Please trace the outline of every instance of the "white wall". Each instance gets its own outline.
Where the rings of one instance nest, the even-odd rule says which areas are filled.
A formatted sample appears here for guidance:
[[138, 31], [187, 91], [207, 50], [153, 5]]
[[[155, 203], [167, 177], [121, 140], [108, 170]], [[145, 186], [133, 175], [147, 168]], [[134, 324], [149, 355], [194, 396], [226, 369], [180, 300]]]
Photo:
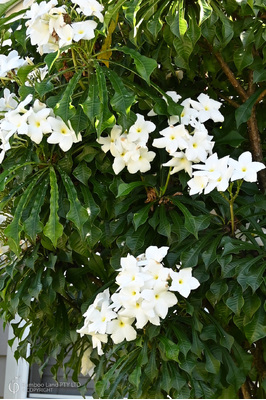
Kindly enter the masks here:
[[4, 332], [3, 329], [3, 325], [1, 320], [0, 323], [0, 398], [4, 398], [4, 385], [5, 381], [6, 361], [7, 349], [8, 333], [8, 328], [6, 328]]

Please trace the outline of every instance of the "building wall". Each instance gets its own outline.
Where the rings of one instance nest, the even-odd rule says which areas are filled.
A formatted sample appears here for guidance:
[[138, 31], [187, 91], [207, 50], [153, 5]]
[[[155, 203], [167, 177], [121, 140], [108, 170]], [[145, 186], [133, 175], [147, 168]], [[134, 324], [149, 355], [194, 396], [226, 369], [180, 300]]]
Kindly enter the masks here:
[[1, 320], [0, 323], [0, 398], [4, 398], [4, 384], [5, 380], [6, 362], [7, 349], [8, 333], [8, 328], [6, 328], [4, 332]]

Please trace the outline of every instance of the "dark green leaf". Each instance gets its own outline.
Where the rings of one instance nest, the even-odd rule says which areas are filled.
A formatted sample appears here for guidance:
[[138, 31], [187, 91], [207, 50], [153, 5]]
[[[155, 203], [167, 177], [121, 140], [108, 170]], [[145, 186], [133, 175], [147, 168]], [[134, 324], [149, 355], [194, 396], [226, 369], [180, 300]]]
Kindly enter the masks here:
[[63, 227], [59, 220], [58, 212], [59, 206], [58, 202], [59, 198], [58, 187], [57, 182], [57, 178], [53, 166], [50, 169], [50, 213], [48, 221], [45, 226], [43, 230], [44, 235], [50, 239], [54, 247], [56, 247], [58, 239], [62, 236], [63, 232]]
[[257, 99], [262, 92], [263, 90], [263, 88], [261, 88], [255, 92], [249, 99], [236, 110], [235, 114], [237, 126], [238, 127], [249, 119], [251, 115], [252, 109]]
[[130, 55], [133, 59], [136, 66], [137, 71], [144, 80], [149, 84], [150, 84], [150, 76], [157, 66], [157, 62], [153, 59], [142, 55], [140, 53], [133, 49], [123, 46], [125, 47], [119, 48], [119, 51], [121, 51], [126, 54]]

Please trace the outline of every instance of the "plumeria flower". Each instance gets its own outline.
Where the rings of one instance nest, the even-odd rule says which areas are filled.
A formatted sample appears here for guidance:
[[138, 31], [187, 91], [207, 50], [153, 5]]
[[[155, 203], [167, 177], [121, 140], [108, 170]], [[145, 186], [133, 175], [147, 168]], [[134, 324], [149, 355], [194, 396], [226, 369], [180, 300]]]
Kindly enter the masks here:
[[106, 137], [100, 137], [97, 139], [96, 140], [98, 143], [102, 145], [102, 152], [103, 150], [106, 154], [111, 148], [111, 144], [113, 144], [115, 145], [116, 143], [120, 138], [122, 134], [122, 127], [118, 125], [114, 125], [110, 133], [111, 134]]
[[184, 170], [188, 173], [191, 178], [192, 174], [192, 161], [188, 160], [186, 154], [183, 152], [175, 152], [171, 154], [172, 157], [173, 158], [166, 163], [162, 164], [164, 166], [169, 167], [173, 167], [173, 168], [170, 173], [171, 175], [176, 173], [182, 170]]
[[142, 299], [140, 299], [132, 303], [128, 304], [123, 310], [119, 312], [120, 317], [124, 317], [136, 319], [136, 323], [135, 324], [137, 329], [142, 329], [149, 321], [150, 320], [144, 309], [142, 307]]
[[208, 136], [206, 128], [201, 130], [195, 130], [193, 134], [194, 135], [190, 135], [187, 148], [185, 152], [186, 156], [189, 161], [196, 162], [202, 161], [203, 162], [205, 161], [208, 155], [212, 152], [212, 147], [213, 149], [214, 142], [211, 142], [212, 136]]
[[88, 347], [84, 352], [82, 356], [81, 363], [81, 374], [84, 376], [88, 375], [91, 376], [93, 375], [95, 367], [95, 364], [91, 361], [90, 357], [93, 349], [91, 348], [93, 347]]
[[89, 0], [91, 1], [85, 0], [73, 0], [71, 1], [75, 4], [78, 4], [79, 8], [77, 8], [77, 12], [82, 12], [84, 15], [89, 16], [95, 16], [100, 20], [98, 21], [103, 22], [103, 17], [102, 12], [104, 8], [97, 0]]
[[143, 269], [147, 275], [148, 278], [145, 283], [145, 288], [149, 289], [153, 289], [157, 287], [157, 286], [162, 287], [162, 286], [167, 288], [168, 284], [167, 281], [169, 278], [169, 272], [170, 270], [154, 260], [150, 260], [150, 262]]
[[73, 37], [74, 41], [78, 42], [78, 41], [82, 39], [85, 40], [90, 40], [94, 38], [95, 36], [95, 32], [94, 32], [97, 26], [97, 22], [90, 20], [86, 21], [73, 23], [72, 26], [74, 34]]
[[137, 115], [137, 119], [136, 121], [130, 128], [127, 136], [129, 141], [137, 143], [143, 146], [147, 143], [149, 137], [149, 133], [153, 132], [154, 131], [156, 127], [154, 123], [149, 121], [145, 121], [144, 116], [140, 114], [135, 114]]
[[136, 339], [137, 333], [135, 329], [131, 326], [134, 321], [134, 318], [129, 318], [121, 316], [118, 316], [118, 318], [114, 320], [111, 321], [108, 325], [108, 333], [111, 334], [111, 338], [115, 344], [120, 343], [125, 339], [128, 341], [131, 341]]
[[72, 27], [69, 25], [65, 25], [63, 26], [58, 28], [57, 31], [56, 31], [59, 37], [59, 47], [61, 48], [64, 46], [71, 45], [73, 40], [74, 35], [74, 31]]
[[209, 119], [211, 119], [215, 122], [223, 122], [224, 118], [222, 114], [220, 113], [219, 108], [221, 107], [222, 103], [219, 102], [210, 98], [208, 95], [201, 93], [198, 97], [198, 102], [194, 101], [195, 100], [190, 100], [192, 107], [198, 111], [199, 111], [198, 118], [201, 123], [205, 122]]
[[257, 180], [257, 172], [265, 168], [264, 164], [260, 162], [253, 162], [251, 153], [248, 151], [246, 151], [239, 156], [238, 161], [234, 160], [230, 158], [228, 162], [230, 166], [234, 168], [231, 179], [233, 181], [240, 179], [243, 179], [248, 182], [256, 182]]
[[165, 148], [167, 152], [172, 153], [176, 152], [178, 148], [179, 149], [181, 150], [188, 147], [189, 134], [187, 130], [183, 124], [176, 126], [170, 126], [160, 131], [160, 133], [163, 137], [164, 138], [154, 139], [154, 140], [152, 144], [154, 147], [161, 148]]
[[156, 315], [164, 319], [168, 313], [168, 309], [176, 304], [177, 304], [177, 299], [174, 294], [169, 292], [165, 284], [160, 284], [162, 285], [158, 285], [153, 289], [145, 289], [142, 291], [143, 303], [143, 308], [146, 312], [151, 309]]
[[159, 248], [156, 246], [150, 246], [146, 249], [145, 254], [145, 256], [147, 260], [147, 261], [152, 260], [157, 261], [155, 262], [160, 263], [165, 257], [166, 256], [169, 249], [169, 247], [167, 246], [163, 246]]
[[130, 173], [133, 174], [139, 171], [143, 173], [147, 172], [151, 167], [150, 162], [152, 162], [156, 155], [156, 153], [152, 151], [148, 151], [148, 149], [143, 147], [139, 147], [141, 148], [136, 148], [135, 152], [131, 152], [130, 158], [127, 162], [127, 168]]
[[33, 106], [32, 111], [27, 118], [28, 126], [29, 124], [27, 134], [31, 139], [31, 140], [37, 144], [38, 144], [42, 141], [43, 135], [52, 132], [52, 128], [50, 123], [47, 120], [47, 119], [51, 112], [51, 109], [47, 108], [46, 107], [42, 102], [42, 106], [38, 100], [36, 100]]
[[185, 125], [190, 125], [194, 126], [194, 125], [190, 123], [198, 117], [198, 111], [192, 108], [191, 107], [191, 100], [190, 98], [186, 98], [181, 104], [183, 107], [183, 109], [180, 116], [181, 118], [181, 123]]
[[171, 291], [176, 291], [180, 293], [183, 297], [187, 298], [192, 290], [198, 288], [200, 285], [199, 281], [194, 277], [192, 275], [192, 268], [185, 268], [183, 269], [182, 269], [178, 272], [171, 270], [170, 275], [172, 280], [170, 288]]
[[52, 133], [47, 140], [48, 143], [53, 144], [59, 144], [59, 147], [65, 152], [69, 150], [72, 147], [73, 143], [81, 142], [82, 138], [79, 132], [78, 136], [72, 128], [70, 122], [69, 123], [69, 128], [60, 117], [48, 117], [47, 121], [51, 125], [52, 129]]
[[90, 319], [92, 322], [88, 324], [89, 329], [90, 331], [94, 331], [96, 333], [105, 334], [107, 329], [107, 326], [108, 322], [117, 317], [117, 314], [109, 308], [109, 303], [105, 302], [102, 305], [100, 310], [99, 311], [96, 307], [90, 315]]
[[17, 69], [23, 65], [27, 65], [27, 61], [21, 58], [16, 50], [12, 50], [7, 56], [3, 54], [0, 54], [0, 77], [6, 77], [8, 72]]
[[190, 188], [190, 192], [189, 190], [190, 195], [199, 194], [203, 192], [203, 191], [206, 187], [209, 181], [208, 177], [204, 176], [195, 176], [187, 182], [187, 183]]
[[82, 337], [85, 335], [90, 335], [92, 339], [92, 346], [93, 348], [97, 348], [97, 351], [99, 355], [103, 355], [104, 353], [102, 350], [102, 343], [107, 343], [108, 339], [108, 338], [107, 334], [103, 334], [97, 333], [90, 331], [89, 327], [85, 324], [81, 329], [77, 330], [77, 334], [78, 332], [81, 336]]
[[18, 103], [16, 99], [16, 97], [14, 93], [11, 93], [9, 89], [5, 88], [3, 93], [4, 95], [4, 97], [0, 98], [0, 115], [2, 115], [6, 112], [13, 110], [17, 107]]

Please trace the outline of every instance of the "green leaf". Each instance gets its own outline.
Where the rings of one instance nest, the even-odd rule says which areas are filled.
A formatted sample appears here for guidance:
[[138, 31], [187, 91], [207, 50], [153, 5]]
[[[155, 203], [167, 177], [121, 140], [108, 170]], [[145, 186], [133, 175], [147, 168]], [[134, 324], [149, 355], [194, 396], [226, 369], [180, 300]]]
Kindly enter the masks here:
[[178, 207], [183, 214], [185, 218], [185, 227], [188, 231], [194, 235], [197, 240], [198, 238], [198, 227], [196, 223], [196, 219], [195, 218], [185, 206], [178, 200], [174, 197], [171, 198], [171, 199], [174, 204]]
[[88, 221], [89, 217], [87, 210], [82, 206], [78, 198], [76, 189], [70, 177], [65, 173], [61, 170], [60, 169], [60, 174], [67, 193], [68, 199], [70, 203], [70, 209], [67, 215], [67, 218], [76, 226], [80, 233], [82, 232], [82, 228], [85, 222]]
[[159, 220], [158, 233], [169, 238], [171, 234], [171, 225], [166, 213], [166, 209], [165, 209], [164, 205], [160, 205], [159, 212]]
[[54, 85], [49, 80], [45, 80], [40, 82], [35, 82], [34, 86], [37, 92], [41, 98], [47, 93], [53, 90], [54, 89]]
[[149, 203], [141, 209], [140, 210], [139, 212], [135, 213], [133, 217], [133, 221], [135, 229], [136, 230], [137, 230], [139, 226], [144, 224], [147, 221], [150, 209], [152, 205], [152, 203]]
[[101, 103], [99, 98], [99, 94], [96, 75], [92, 75], [90, 79], [89, 89], [88, 96], [84, 103], [81, 104], [82, 107], [85, 113], [88, 117], [90, 120], [93, 125], [97, 116], [99, 119], [99, 115], [101, 111]]
[[54, 110], [56, 116], [60, 116], [65, 123], [68, 124], [68, 120], [69, 120], [71, 115], [69, 110], [73, 109], [73, 107], [71, 103], [72, 95], [81, 77], [82, 71], [80, 71], [75, 73], [75, 74], [67, 85], [66, 89], [64, 90], [63, 95], [58, 102], [55, 107]]
[[137, 366], [129, 376], [129, 382], [138, 388], [140, 383], [141, 373], [141, 367], [139, 366]]
[[150, 84], [150, 76], [157, 66], [157, 62], [153, 59], [142, 55], [140, 53], [133, 49], [123, 46], [125, 47], [119, 48], [119, 51], [121, 51], [126, 54], [130, 55], [133, 58], [137, 71], [144, 80], [149, 84]]
[[247, 338], [250, 343], [252, 343], [265, 337], [266, 335], [266, 319], [264, 310], [262, 306], [256, 311], [256, 312], [253, 316], [250, 322], [244, 326], [244, 331]]
[[30, 215], [24, 223], [24, 228], [25, 232], [30, 238], [33, 242], [34, 244], [36, 241], [36, 237], [37, 233], [41, 232], [42, 228], [42, 225], [40, 221], [40, 216], [39, 216], [42, 206], [44, 202], [45, 196], [47, 190], [48, 182], [48, 177], [46, 177], [41, 183], [41, 185], [37, 188], [33, 205], [31, 209]]
[[[241, 135], [240, 135], [238, 131], [234, 130], [233, 130], [224, 136], [221, 136], [216, 139], [216, 144], [219, 145], [229, 145], [232, 147], [239, 147], [246, 139]], [[242, 107], [242, 106], [243, 105], [239, 106]]]
[[200, 25], [210, 17], [212, 13], [212, 7], [210, 5], [208, 0], [198, 0], [198, 2], [200, 6], [200, 19], [199, 23]]
[[189, 59], [191, 54], [193, 50], [193, 45], [189, 38], [185, 36], [185, 37], [180, 38], [176, 37], [173, 42], [174, 47], [176, 51], [175, 64], [180, 68], [188, 68], [189, 66]]
[[18, 205], [17, 205], [13, 220], [12, 221], [5, 230], [4, 232], [6, 236], [7, 236], [9, 240], [8, 240], [10, 248], [18, 255], [20, 251], [20, 245], [19, 247], [20, 238], [20, 234], [22, 230], [22, 226], [20, 225], [20, 221], [25, 207], [32, 191], [35, 186], [42, 175], [42, 172], [41, 174], [37, 174], [34, 179], [31, 180], [24, 192], [20, 198]]
[[136, 181], [138, 182], [125, 183], [121, 183], [118, 187], [118, 193], [116, 197], [126, 196], [127, 195], [135, 188], [141, 186], [145, 186], [145, 183], [142, 181]]
[[2, 17], [6, 12], [9, 8], [17, 3], [20, 3], [20, 0], [10, 0], [8, 1], [4, 3], [6, 4], [0, 4], [0, 17]]
[[178, 364], [179, 362], [179, 346], [165, 336], [160, 336], [159, 339], [161, 345], [164, 353], [168, 359], [176, 361]]
[[150, 354], [149, 361], [145, 369], [145, 373], [151, 381], [155, 380], [159, 373], [156, 361], [156, 350], [155, 346], [153, 346]]
[[100, 100], [100, 112], [97, 117], [98, 117], [95, 124], [97, 131], [97, 132], [99, 136], [102, 132], [102, 131], [109, 127], [113, 126], [115, 122], [115, 118], [113, 114], [110, 112], [108, 104], [108, 91], [107, 89], [105, 76], [102, 67], [100, 67], [97, 63], [96, 68], [96, 72], [98, 87], [98, 92]]
[[266, 71], [264, 67], [263, 69], [255, 70], [254, 73], [254, 83], [262, 82], [266, 81]]
[[27, 79], [28, 74], [37, 67], [34, 65], [26, 65], [21, 67], [20, 67], [17, 72], [17, 75], [22, 83], [23, 85]]
[[87, 166], [87, 164], [84, 160], [82, 161], [81, 161], [75, 169], [74, 168], [73, 174], [76, 178], [77, 179], [85, 185], [89, 184], [88, 183], [88, 180], [90, 177], [92, 173], [91, 169]]
[[57, 181], [57, 178], [53, 166], [50, 169], [50, 213], [48, 221], [43, 230], [43, 234], [50, 239], [54, 247], [56, 247], [58, 239], [62, 236], [63, 232], [63, 227], [59, 220], [58, 212], [59, 206], [58, 201], [59, 197]]
[[231, 294], [231, 298], [230, 296], [226, 301], [226, 305], [237, 315], [239, 315], [244, 304], [244, 300], [242, 295], [242, 291], [240, 287], [238, 286], [239, 287], [235, 288]]
[[44, 61], [48, 67], [48, 69], [49, 73], [50, 73], [56, 60], [57, 60], [60, 54], [60, 50], [57, 51], [53, 53], [50, 53], [45, 56]]
[[263, 89], [264, 88], [261, 88], [255, 92], [251, 97], [235, 111], [235, 113], [237, 128], [243, 123], [247, 121], [250, 117], [252, 112], [252, 109], [258, 98], [261, 93], [262, 93]]
[[108, 8], [104, 15], [104, 27], [105, 29], [108, 28], [110, 21], [115, 18], [117, 14], [127, 0], [119, 0], [114, 6], [113, 2]]
[[250, 46], [246, 48], [241, 47], [237, 49], [235, 49], [233, 56], [235, 65], [240, 73], [243, 69], [252, 64], [252, 63], [254, 59], [252, 52], [252, 48]]
[[206, 362], [205, 367], [207, 371], [213, 374], [218, 374], [218, 373], [220, 369], [220, 361], [216, 359], [209, 349], [208, 346], [205, 346], [204, 351], [205, 352]]
[[111, 100], [111, 105], [114, 110], [126, 116], [130, 113], [130, 108], [135, 101], [135, 97], [133, 93], [127, 89], [125, 87], [121, 79], [114, 71], [107, 69], [106, 68], [105, 72], [109, 79], [115, 91], [115, 93]]

